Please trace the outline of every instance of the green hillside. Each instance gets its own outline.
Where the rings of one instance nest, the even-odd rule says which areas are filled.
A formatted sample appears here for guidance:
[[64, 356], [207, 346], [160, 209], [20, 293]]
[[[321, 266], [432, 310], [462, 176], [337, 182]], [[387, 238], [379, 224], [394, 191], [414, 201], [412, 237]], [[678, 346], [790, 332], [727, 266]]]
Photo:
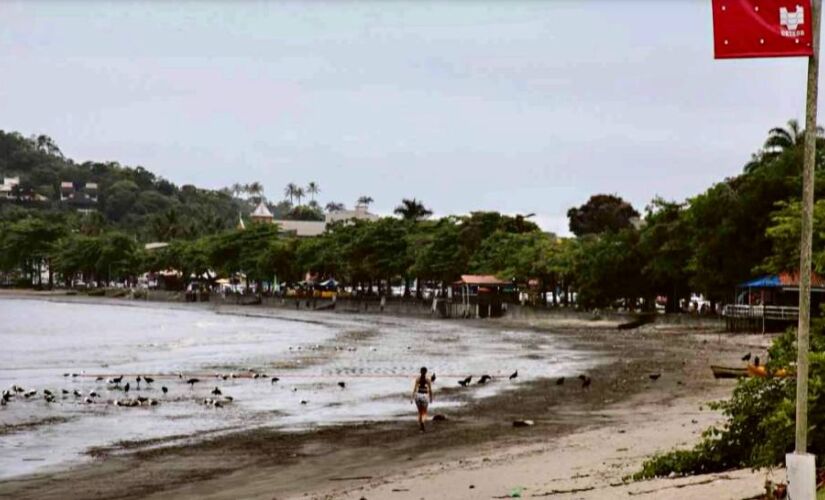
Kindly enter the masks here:
[[[10, 195], [11, 199], [0, 199], [0, 221], [18, 220], [33, 212], [43, 216], [67, 219], [78, 224], [97, 225], [102, 229], [117, 229], [145, 241], [193, 238], [233, 227], [237, 224], [239, 213], [248, 213], [251, 205], [245, 200], [235, 198], [229, 189], [218, 191], [198, 188], [192, 185], [179, 186], [141, 167], [125, 167], [116, 162], [90, 162], [78, 163], [64, 156], [57, 145], [47, 135], [27, 138], [16, 132], [0, 132], [0, 178], [19, 177], [19, 184]], [[87, 183], [97, 183], [97, 202], [91, 202], [87, 199], [61, 201], [61, 183], [71, 182], [81, 192]]]

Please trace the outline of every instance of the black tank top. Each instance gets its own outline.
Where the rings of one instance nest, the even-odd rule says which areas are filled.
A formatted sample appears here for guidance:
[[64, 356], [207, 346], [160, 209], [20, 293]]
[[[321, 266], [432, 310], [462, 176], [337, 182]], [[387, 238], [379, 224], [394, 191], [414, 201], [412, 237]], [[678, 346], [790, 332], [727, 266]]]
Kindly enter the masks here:
[[428, 394], [427, 381], [426, 377], [420, 377], [418, 381], [418, 393], [419, 393]]

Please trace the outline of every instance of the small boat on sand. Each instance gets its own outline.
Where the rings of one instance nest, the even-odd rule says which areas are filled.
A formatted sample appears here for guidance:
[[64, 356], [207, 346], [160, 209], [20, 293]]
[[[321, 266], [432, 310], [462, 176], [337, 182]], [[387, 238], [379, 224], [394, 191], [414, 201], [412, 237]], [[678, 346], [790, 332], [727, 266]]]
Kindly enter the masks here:
[[717, 365], [711, 365], [711, 369], [714, 375], [714, 378], [718, 379], [739, 378], [748, 376], [748, 369], [744, 367], [729, 367]]
[[764, 366], [758, 366], [750, 364], [746, 367], [731, 367], [716, 365], [711, 365], [711, 369], [716, 379], [751, 377], [757, 377], [764, 378], [769, 376], [774, 377], [786, 377], [790, 375], [789, 371], [783, 368], [769, 374]]

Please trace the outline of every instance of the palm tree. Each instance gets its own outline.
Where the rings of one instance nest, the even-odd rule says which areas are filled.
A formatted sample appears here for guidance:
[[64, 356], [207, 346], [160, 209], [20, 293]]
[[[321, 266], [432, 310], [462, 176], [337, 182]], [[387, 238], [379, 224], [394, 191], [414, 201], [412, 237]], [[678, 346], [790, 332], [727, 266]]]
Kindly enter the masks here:
[[331, 213], [332, 212], [341, 211], [345, 209], [345, 205], [342, 203], [331, 201], [332, 202], [328, 202], [325, 206], [326, 211]]
[[752, 173], [759, 169], [763, 164], [764, 156], [762, 152], [758, 152], [751, 155], [751, 160], [744, 166], [743, 171], [746, 173]]
[[230, 188], [232, 192], [234, 197], [238, 197], [243, 191], [243, 186], [239, 183], [235, 182], [237, 183], [232, 184], [231, 188]]
[[312, 200], [314, 201], [315, 197], [319, 192], [320, 194], [320, 188], [317, 182], [311, 181], [313, 182], [309, 182], [306, 188], [306, 192], [310, 195]]
[[394, 213], [400, 215], [404, 220], [413, 221], [423, 220], [432, 215], [432, 211], [426, 208], [423, 203], [418, 201], [415, 198], [411, 199], [402, 199], [401, 205], [400, 205], [395, 208]]
[[374, 200], [371, 196], [365, 195], [363, 195], [359, 197], [357, 201], [359, 205], [360, 204], [363, 205], [368, 208], [369, 206]]
[[247, 188], [249, 193], [254, 196], [258, 196], [263, 194], [264, 189], [261, 183], [257, 181], [254, 182], [250, 184], [249, 184]]
[[287, 198], [289, 198], [291, 205], [293, 202], [293, 200], [296, 195], [296, 191], [300, 188], [294, 183], [290, 182], [285, 188], [284, 193]]
[[792, 119], [787, 122], [787, 129], [780, 127], [772, 128], [768, 133], [768, 137], [764, 145], [764, 149], [767, 153], [772, 155], [781, 153], [803, 143], [804, 139], [804, 130], [802, 130], [797, 120]]
[[305, 196], [305, 192], [303, 188], [301, 187], [296, 187], [294, 194], [295, 198], [297, 198], [299, 207], [301, 204], [301, 199]]

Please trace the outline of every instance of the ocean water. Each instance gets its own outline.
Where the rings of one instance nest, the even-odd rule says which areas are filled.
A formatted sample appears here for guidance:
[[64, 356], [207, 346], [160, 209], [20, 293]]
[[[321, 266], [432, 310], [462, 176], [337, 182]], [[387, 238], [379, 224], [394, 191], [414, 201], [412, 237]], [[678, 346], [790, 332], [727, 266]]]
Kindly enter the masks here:
[[[285, 430], [301, 430], [321, 425], [415, 417], [415, 411], [409, 400], [413, 379], [422, 365], [437, 373], [435, 391], [468, 375], [491, 374], [496, 380], [484, 386], [475, 385], [460, 393], [471, 398], [488, 397], [532, 378], [579, 374], [603, 360], [593, 353], [575, 349], [559, 336], [528, 330], [490, 328], [471, 322], [246, 308], [214, 309], [206, 305], [193, 305], [105, 301], [101, 303], [0, 298], [0, 388], [7, 389], [14, 384], [39, 393], [28, 399], [17, 397], [0, 409], [0, 479], [57, 469], [89, 459], [91, 449], [102, 447], [117, 453], [122, 442], [156, 440], [152, 445], [175, 444], [235, 430], [267, 426]], [[139, 395], [159, 400], [158, 406], [118, 407], [112, 401]], [[202, 404], [215, 387], [235, 399], [220, 409]], [[122, 376], [131, 384], [128, 396], [96, 377]], [[432, 412], [463, 404], [462, 399], [437, 397]], [[136, 388], [136, 375], [150, 375], [156, 382]], [[47, 403], [43, 397], [44, 388], [59, 394], [56, 403]], [[82, 402], [91, 390], [102, 395], [93, 404]], [[62, 389], [81, 392], [84, 398], [61, 394]], [[192, 376], [201, 379], [192, 389], [184, 381]], [[516, 369], [520, 377], [512, 383], [506, 377]], [[251, 369], [268, 376], [253, 380]], [[237, 375], [225, 381], [215, 375]]]

